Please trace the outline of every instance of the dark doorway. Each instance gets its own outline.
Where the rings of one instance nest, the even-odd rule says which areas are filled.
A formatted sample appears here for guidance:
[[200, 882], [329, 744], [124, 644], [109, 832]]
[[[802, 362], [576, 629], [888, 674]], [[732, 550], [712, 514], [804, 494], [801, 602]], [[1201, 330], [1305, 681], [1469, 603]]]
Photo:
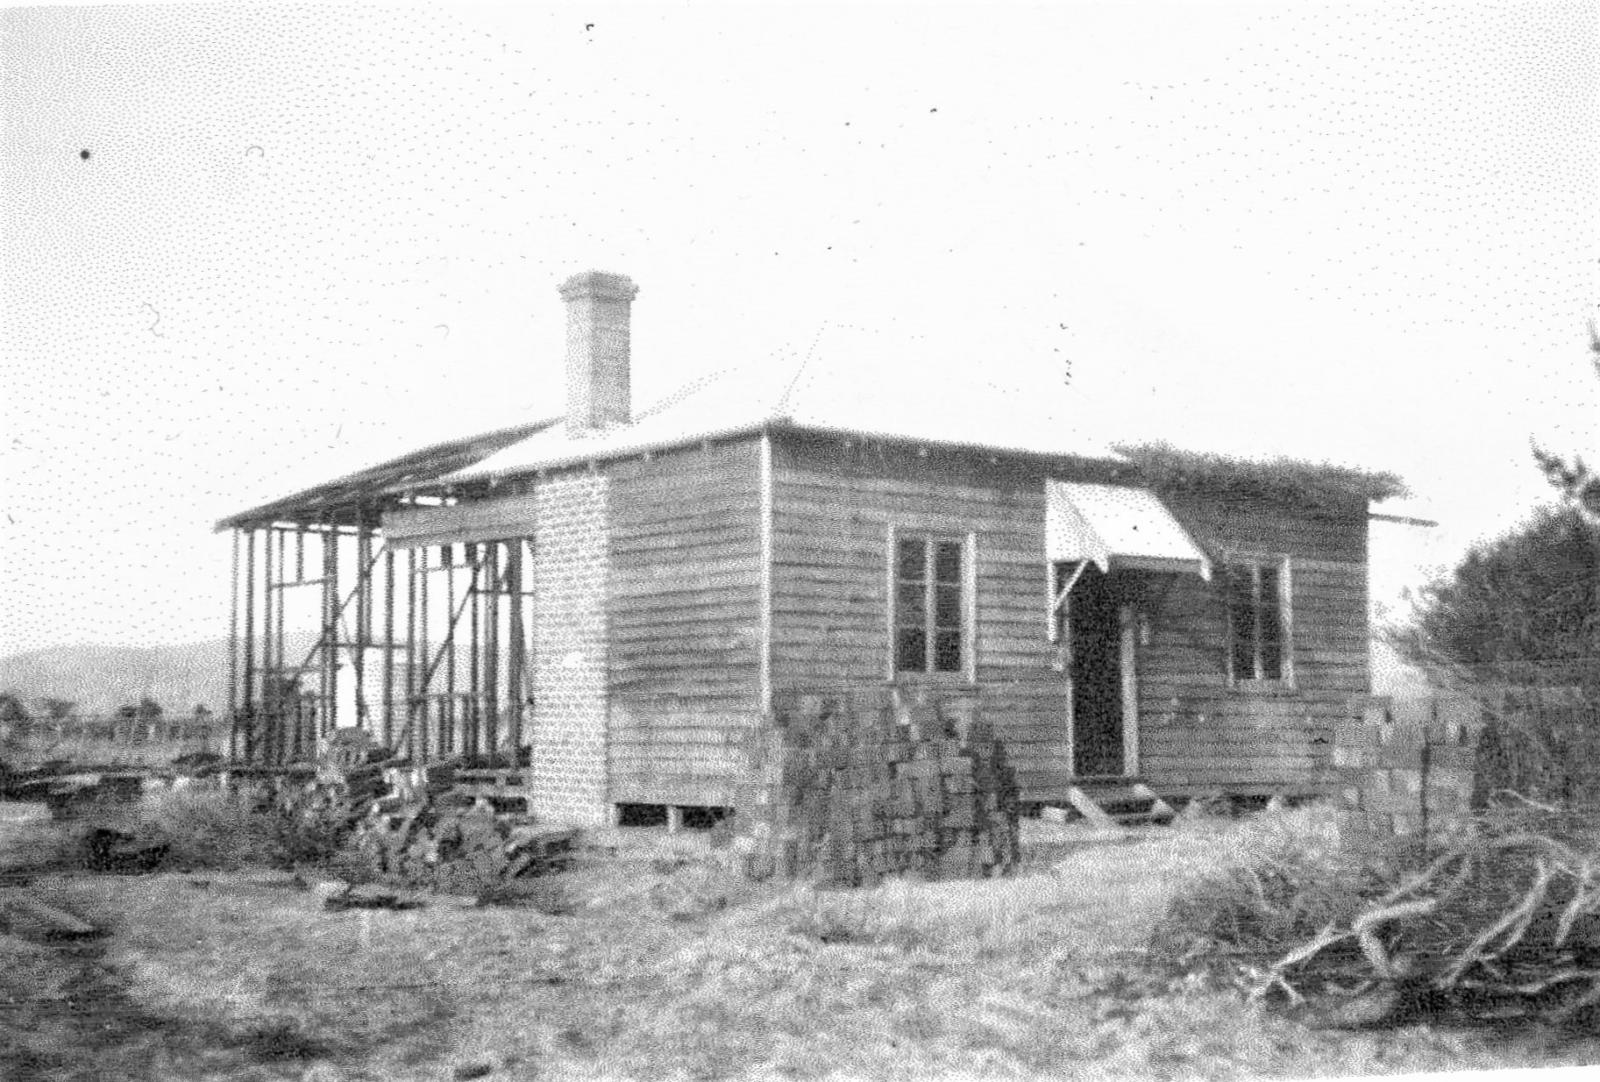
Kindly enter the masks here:
[[1080, 575], [1071, 593], [1068, 608], [1070, 657], [1073, 769], [1075, 776], [1122, 776], [1125, 772], [1122, 678], [1122, 641], [1119, 594], [1115, 576], [1107, 576], [1091, 563]]

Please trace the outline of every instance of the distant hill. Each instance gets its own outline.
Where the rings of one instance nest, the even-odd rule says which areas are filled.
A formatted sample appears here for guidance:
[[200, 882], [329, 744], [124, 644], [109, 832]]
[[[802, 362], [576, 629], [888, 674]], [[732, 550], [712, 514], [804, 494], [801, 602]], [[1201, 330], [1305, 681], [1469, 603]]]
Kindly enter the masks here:
[[[172, 714], [189, 714], [199, 703], [220, 714], [227, 708], [229, 648], [227, 639], [193, 644], [149, 647], [78, 645], [40, 649], [0, 658], [0, 690], [17, 692], [32, 709], [42, 697], [54, 697], [76, 702], [80, 714], [110, 713], [146, 694]], [[291, 652], [308, 650], [315, 635], [299, 635], [287, 645]]]

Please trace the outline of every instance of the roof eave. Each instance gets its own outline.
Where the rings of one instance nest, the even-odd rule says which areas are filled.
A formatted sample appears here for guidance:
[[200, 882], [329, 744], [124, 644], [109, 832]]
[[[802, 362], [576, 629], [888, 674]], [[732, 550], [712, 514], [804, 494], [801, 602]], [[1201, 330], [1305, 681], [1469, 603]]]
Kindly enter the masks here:
[[[469, 465], [559, 422], [556, 418], [493, 430], [468, 437], [439, 442], [260, 505], [219, 520], [214, 527], [214, 532], [267, 525], [283, 520], [322, 519], [346, 509], [355, 510], [365, 500], [376, 500], [390, 493], [385, 475], [398, 470], [423, 473], [436, 468], [447, 474], [465, 467], [455, 460], [441, 468], [429, 459], [470, 457]], [[480, 453], [478, 446], [485, 443], [494, 445]]]
[[999, 445], [880, 432], [797, 421], [782, 415], [772, 415], [761, 419], [682, 436], [624, 444], [589, 453], [575, 452], [550, 456], [498, 471], [473, 472], [473, 467], [425, 482], [396, 485], [384, 490], [387, 495], [422, 492], [448, 485], [482, 482], [502, 483], [546, 471], [593, 465], [684, 448], [700, 444], [763, 434], [819, 435], [831, 438], [870, 440], [914, 446], [929, 446], [1055, 463], [1066, 462], [1125, 468], [1130, 464], [1121, 456], [1016, 448]]
[[392, 495], [426, 491], [443, 486], [479, 482], [502, 483], [542, 472], [616, 461], [707, 443], [760, 434], [772, 424], [769, 418], [685, 436], [640, 441], [586, 453], [577, 452], [548, 456], [499, 471], [472, 472], [473, 466], [426, 482], [411, 482], [392, 486], [382, 491]]
[[887, 443], [970, 451], [982, 454], [1026, 459], [1038, 462], [1071, 462], [1127, 468], [1131, 465], [1127, 459], [1112, 452], [1105, 455], [1064, 450], [1056, 451], [1012, 447], [961, 440], [877, 432], [869, 430], [830, 426], [806, 422], [795, 422], [780, 417], [770, 424], [771, 431], [801, 434], [811, 434], [837, 438], [872, 440]]

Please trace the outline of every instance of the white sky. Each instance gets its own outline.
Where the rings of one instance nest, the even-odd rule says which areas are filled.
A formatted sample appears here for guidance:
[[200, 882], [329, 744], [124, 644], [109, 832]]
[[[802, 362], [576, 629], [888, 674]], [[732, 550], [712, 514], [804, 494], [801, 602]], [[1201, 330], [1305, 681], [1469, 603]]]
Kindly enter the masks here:
[[1382, 597], [1548, 498], [1529, 456], [1529, 437], [1600, 458], [1600, 384], [1586, 366], [1586, 325], [1600, 296], [1600, 18], [1594, 5], [1135, 5], [778, 7], [568, 5], [560, 8], [148, 7], [10, 9], [3, 12], [3, 233], [0, 653], [67, 642], [174, 643], [226, 634], [228, 541], [210, 528], [223, 515], [433, 440], [561, 412], [562, 278], [590, 266], [629, 273], [642, 287], [633, 322], [636, 402], [711, 367], [806, 346], [824, 322], [865, 327], [891, 344], [881, 362], [909, 380], [975, 381], [1078, 398], [1089, 432], [1237, 453], [1298, 455], [1397, 470], [1445, 526], [1432, 532], [1375, 526], [1375, 592]]

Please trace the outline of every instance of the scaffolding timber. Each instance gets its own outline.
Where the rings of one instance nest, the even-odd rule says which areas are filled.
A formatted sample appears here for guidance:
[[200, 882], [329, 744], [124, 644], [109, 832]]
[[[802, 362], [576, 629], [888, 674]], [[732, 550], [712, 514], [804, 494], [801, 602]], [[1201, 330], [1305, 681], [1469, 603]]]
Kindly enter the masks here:
[[480, 495], [478, 485], [420, 496], [415, 490], [542, 429], [547, 421], [442, 444], [226, 519], [217, 528], [233, 532], [229, 678], [229, 751], [232, 761], [259, 767], [290, 767], [312, 761], [319, 741], [336, 728], [360, 727], [378, 743], [417, 762], [457, 759], [468, 765], [509, 768], [524, 765], [530, 697], [527, 635], [536, 601], [526, 569], [531, 566], [531, 540], [525, 537], [450, 544], [391, 544], [381, 534], [384, 513]]

